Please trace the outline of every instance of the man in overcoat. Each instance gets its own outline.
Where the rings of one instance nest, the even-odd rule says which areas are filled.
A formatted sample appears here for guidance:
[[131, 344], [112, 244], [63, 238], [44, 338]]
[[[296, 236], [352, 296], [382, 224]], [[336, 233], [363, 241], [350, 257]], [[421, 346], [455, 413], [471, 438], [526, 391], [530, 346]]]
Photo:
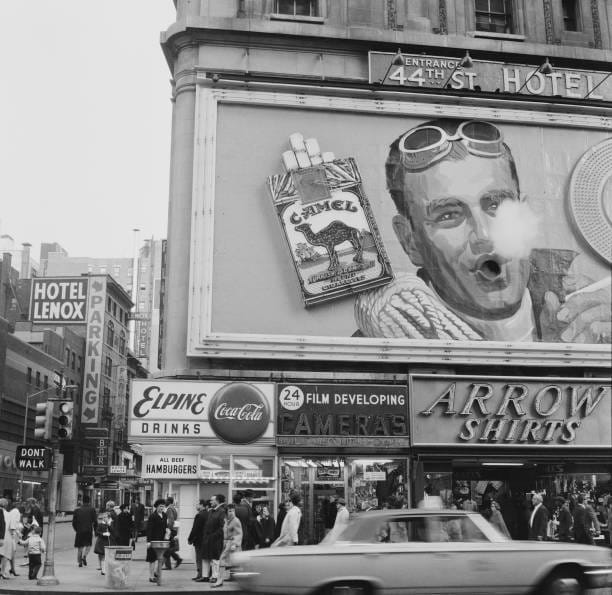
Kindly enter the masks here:
[[532, 511], [529, 524], [530, 528], [529, 535], [529, 540], [545, 540], [547, 536], [547, 530], [549, 518], [549, 511], [544, 505], [542, 495], [535, 492], [532, 497], [533, 510]]
[[224, 535], [223, 530], [226, 513], [224, 505], [226, 497], [222, 494], [217, 494], [211, 498], [211, 509], [205, 524], [202, 545], [202, 555], [204, 559], [209, 561], [211, 568], [211, 576], [210, 580], [211, 584], [215, 584], [219, 578], [219, 571], [220, 559], [224, 544]]
[[82, 505], [74, 511], [72, 521], [72, 526], [75, 532], [75, 536], [74, 547], [77, 548], [77, 562], [79, 567], [87, 566], [87, 556], [92, 545], [93, 534], [97, 527], [97, 515], [95, 510], [90, 504], [90, 500], [88, 496], [84, 496]]
[[192, 580], [200, 582], [208, 582], [209, 567], [208, 562], [203, 560], [202, 551], [202, 545], [204, 529], [208, 516], [207, 504], [206, 500], [201, 499], [197, 506], [197, 514], [195, 515], [191, 531], [188, 537], [188, 543], [194, 546], [197, 575]]

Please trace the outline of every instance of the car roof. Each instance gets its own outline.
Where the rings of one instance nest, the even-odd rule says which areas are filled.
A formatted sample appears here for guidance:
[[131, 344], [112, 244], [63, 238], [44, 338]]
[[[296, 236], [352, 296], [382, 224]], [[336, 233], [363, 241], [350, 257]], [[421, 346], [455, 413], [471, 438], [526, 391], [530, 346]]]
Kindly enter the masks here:
[[459, 509], [427, 508], [413, 508], [409, 509], [395, 509], [373, 510], [357, 514], [360, 517], [366, 515], [370, 517], [379, 516], [396, 516], [400, 515], [405, 516], [420, 516], [459, 515], [463, 516], [476, 515], [480, 515], [480, 513], [473, 511], [467, 511]]

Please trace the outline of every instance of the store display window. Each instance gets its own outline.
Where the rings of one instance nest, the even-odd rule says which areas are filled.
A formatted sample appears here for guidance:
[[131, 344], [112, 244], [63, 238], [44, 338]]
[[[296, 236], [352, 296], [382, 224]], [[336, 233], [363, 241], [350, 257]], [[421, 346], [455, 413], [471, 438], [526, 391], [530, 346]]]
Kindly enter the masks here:
[[408, 500], [406, 477], [407, 477], [407, 459], [325, 456], [320, 457], [285, 457], [280, 459], [281, 501], [286, 501], [291, 493], [296, 493], [300, 496], [303, 519], [301, 543], [319, 543], [333, 527], [337, 510], [336, 501], [340, 498], [344, 500], [350, 513], [355, 514], [374, 509], [407, 506]]

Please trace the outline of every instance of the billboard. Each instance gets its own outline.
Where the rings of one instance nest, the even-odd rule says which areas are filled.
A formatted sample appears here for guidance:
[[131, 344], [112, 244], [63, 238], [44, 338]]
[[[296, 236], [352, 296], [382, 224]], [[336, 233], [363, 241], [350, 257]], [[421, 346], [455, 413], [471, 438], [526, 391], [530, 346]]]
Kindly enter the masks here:
[[[610, 262], [612, 258], [612, 208], [610, 204], [609, 164], [612, 153], [612, 120], [560, 112], [552, 115], [499, 101], [495, 108], [483, 106], [335, 97], [299, 96], [201, 89], [195, 160], [195, 185], [188, 355], [286, 357], [287, 352], [306, 358], [439, 361], [443, 358], [473, 362], [517, 357], [512, 361], [570, 363], [607, 361], [611, 339]], [[303, 243], [303, 255], [318, 253], [318, 261], [330, 268], [333, 259], [324, 243], [331, 219], [340, 220], [323, 199], [309, 203], [309, 230], [304, 234], [302, 217], [287, 217], [281, 226], [269, 190], [274, 176], [295, 177], [296, 170], [311, 175], [314, 161], [306, 162], [291, 140], [300, 132], [306, 148], [315, 146], [324, 162], [354, 164], [380, 238], [380, 253], [389, 257], [391, 275], [377, 288], [352, 287], [331, 299], [304, 308], [303, 288], [295, 274], [296, 250], [284, 239], [288, 229]], [[355, 252], [347, 236], [334, 236], [333, 247], [345, 255], [344, 267]], [[214, 177], [207, 167], [215, 162]]]
[[413, 446], [492, 446], [496, 448], [554, 447], [559, 448], [587, 447], [591, 449], [612, 447], [612, 399], [610, 379], [560, 378], [546, 377], [540, 378], [425, 375], [413, 374], [409, 378], [411, 435]]
[[70, 278], [33, 278], [32, 283], [29, 318], [33, 323], [56, 324], [86, 324], [88, 278]]

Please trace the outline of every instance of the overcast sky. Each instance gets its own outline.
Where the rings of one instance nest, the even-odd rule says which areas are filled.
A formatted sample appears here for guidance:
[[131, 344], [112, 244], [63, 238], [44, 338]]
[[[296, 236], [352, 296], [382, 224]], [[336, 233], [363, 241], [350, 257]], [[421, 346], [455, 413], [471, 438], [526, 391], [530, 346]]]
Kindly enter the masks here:
[[145, 237], [162, 238], [166, 235], [171, 116], [170, 73], [159, 44], [159, 33], [176, 20], [173, 0], [1, 0], [0, 72], [3, 80], [0, 98], [0, 234], [10, 234], [18, 245], [30, 241], [34, 258], [38, 261], [40, 242], [59, 242], [71, 256], [128, 257], [134, 253], [134, 228], [140, 228], [139, 245]]

